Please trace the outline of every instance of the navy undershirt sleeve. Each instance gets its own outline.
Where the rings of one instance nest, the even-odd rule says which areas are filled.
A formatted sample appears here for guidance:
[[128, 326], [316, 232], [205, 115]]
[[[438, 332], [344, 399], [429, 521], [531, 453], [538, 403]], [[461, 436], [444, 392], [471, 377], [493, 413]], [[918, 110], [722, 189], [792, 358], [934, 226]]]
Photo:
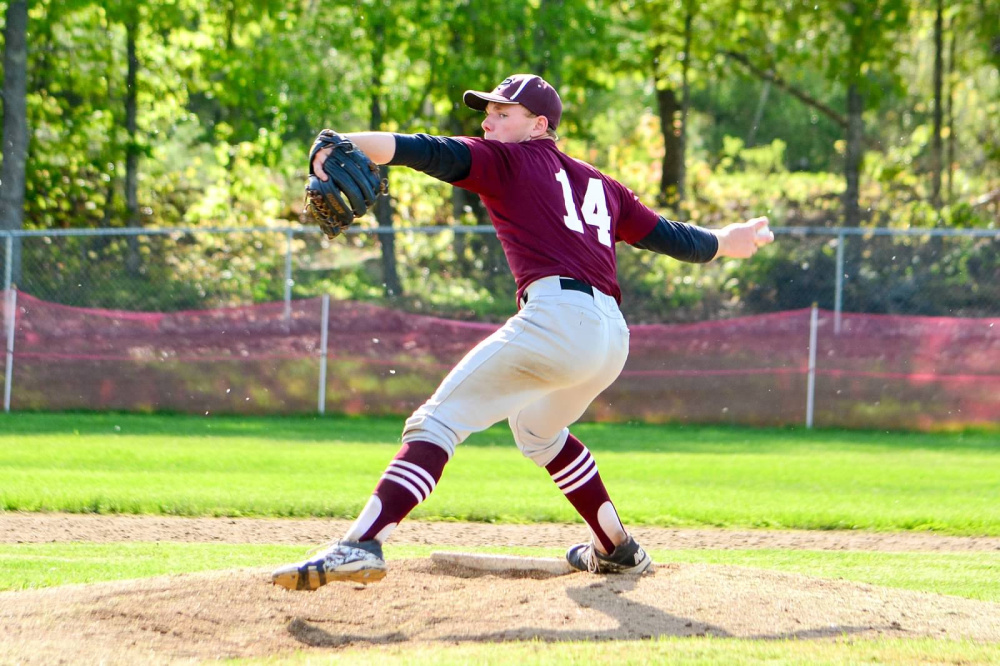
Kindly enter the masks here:
[[705, 263], [711, 261], [718, 253], [718, 239], [711, 231], [697, 226], [666, 219], [661, 215], [655, 227], [641, 240], [633, 244], [635, 247], [667, 255], [678, 260], [691, 263]]
[[389, 164], [405, 166], [418, 170], [445, 182], [452, 183], [468, 177], [472, 163], [471, 151], [464, 143], [456, 139], [424, 134], [395, 134], [396, 147], [394, 155]]

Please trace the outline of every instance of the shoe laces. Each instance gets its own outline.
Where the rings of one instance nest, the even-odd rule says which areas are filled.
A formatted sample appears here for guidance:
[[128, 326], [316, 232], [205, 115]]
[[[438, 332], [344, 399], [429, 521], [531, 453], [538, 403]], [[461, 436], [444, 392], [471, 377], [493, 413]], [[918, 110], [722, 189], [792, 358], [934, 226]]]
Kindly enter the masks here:
[[313, 556], [331, 549], [340, 544], [340, 540], [332, 540], [314, 547], [308, 550], [306, 554], [306, 559], [312, 559]]
[[598, 573], [599, 568], [599, 564], [596, 553], [596, 547], [594, 541], [592, 539], [586, 554], [588, 572], [594, 574]]

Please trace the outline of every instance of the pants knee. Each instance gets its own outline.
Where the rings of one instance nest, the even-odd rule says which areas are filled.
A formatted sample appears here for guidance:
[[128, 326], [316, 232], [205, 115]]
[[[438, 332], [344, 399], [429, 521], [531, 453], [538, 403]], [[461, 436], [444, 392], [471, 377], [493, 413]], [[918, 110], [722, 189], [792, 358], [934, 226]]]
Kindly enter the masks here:
[[417, 441], [429, 442], [441, 447], [447, 453], [449, 461], [454, 454], [456, 448], [465, 438], [434, 418], [424, 415], [413, 415], [406, 421], [402, 435], [402, 442], [407, 443]]
[[521, 453], [540, 467], [545, 467], [555, 458], [565, 445], [569, 434], [568, 428], [564, 428], [553, 437], [542, 437], [523, 427], [519, 427], [513, 418], [508, 420], [516, 444]]

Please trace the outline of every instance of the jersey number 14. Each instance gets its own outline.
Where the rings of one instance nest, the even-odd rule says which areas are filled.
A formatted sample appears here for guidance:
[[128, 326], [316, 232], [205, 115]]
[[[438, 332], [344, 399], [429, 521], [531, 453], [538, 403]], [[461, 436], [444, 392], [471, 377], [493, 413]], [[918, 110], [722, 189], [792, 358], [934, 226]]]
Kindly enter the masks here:
[[[560, 169], [555, 175], [556, 180], [561, 184], [566, 210], [564, 221], [567, 227], [573, 231], [583, 234], [585, 230], [584, 223], [596, 227], [598, 232], [597, 238], [600, 243], [608, 247], [612, 246], [610, 231], [611, 222], [602, 181], [596, 178], [590, 178], [588, 184], [581, 209], [578, 213], [573, 199], [571, 187], [568, 176], [564, 169]], [[581, 221], [579, 212], [583, 214], [583, 222]]]

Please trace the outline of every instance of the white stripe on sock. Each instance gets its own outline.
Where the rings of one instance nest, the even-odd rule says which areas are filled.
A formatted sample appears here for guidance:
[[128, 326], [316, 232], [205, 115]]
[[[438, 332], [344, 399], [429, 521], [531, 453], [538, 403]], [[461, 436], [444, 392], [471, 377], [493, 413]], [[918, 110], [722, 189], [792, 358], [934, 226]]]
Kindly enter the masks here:
[[425, 498], [417, 488], [405, 478], [396, 475], [391, 470], [387, 470], [382, 476], [381, 479], [395, 482], [413, 494], [418, 503], [423, 502]]
[[376, 495], [372, 495], [369, 499], [362, 511], [344, 536], [344, 540], [353, 541], [358, 541], [361, 537], [375, 522], [380, 515], [383, 507], [380, 499]]
[[397, 523], [393, 522], [385, 525], [373, 538], [380, 543], [384, 543], [397, 526]]
[[588, 457], [591, 455], [588, 449], [584, 448], [580, 455], [571, 463], [559, 471], [551, 475], [552, 480], [559, 485], [561, 477], [571, 472]]
[[596, 467], [596, 464], [593, 458], [588, 458], [574, 473], [564, 479], [559, 483], [556, 484], [561, 490], [572, 484]]
[[564, 476], [560, 481], [556, 482], [558, 487], [562, 488], [574, 482], [596, 465], [596, 464], [592, 456], [588, 456], [579, 466], [568, 475]]
[[583, 485], [596, 475], [598, 471], [596, 464], [592, 464], [588, 472], [585, 476], [569, 487], [561, 488], [563, 493], [568, 495], [571, 492], [577, 489]]
[[391, 464], [404, 467], [407, 469], [417, 473], [418, 476], [423, 479], [428, 487], [427, 496], [431, 493], [436, 486], [436, 483], [432, 475], [420, 466], [405, 460], [394, 460]]
[[420, 489], [424, 499], [429, 496], [432, 488], [428, 486], [424, 479], [403, 467], [396, 464], [399, 461], [395, 461], [387, 467], [386, 473], [390, 473], [398, 477], [406, 479]]

